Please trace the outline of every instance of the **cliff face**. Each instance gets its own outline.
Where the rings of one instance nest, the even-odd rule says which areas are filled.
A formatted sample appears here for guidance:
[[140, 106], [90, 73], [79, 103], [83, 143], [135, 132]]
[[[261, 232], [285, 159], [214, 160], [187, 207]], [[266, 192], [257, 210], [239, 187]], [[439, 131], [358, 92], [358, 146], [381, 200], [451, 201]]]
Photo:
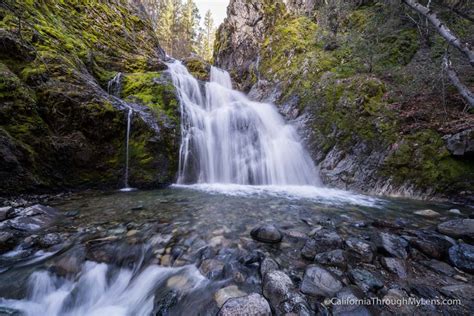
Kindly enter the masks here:
[[[279, 106], [281, 113], [296, 124], [320, 170], [324, 182], [329, 185], [358, 191], [407, 195], [471, 195], [474, 188], [473, 137], [474, 116], [468, 112], [462, 99], [446, 79], [442, 79], [441, 62], [446, 43], [432, 30], [426, 27], [422, 38], [419, 29], [409, 18], [401, 4], [372, 1], [252, 1], [232, 0], [229, 6], [227, 19], [219, 29], [216, 46], [215, 59], [218, 65], [230, 71], [237, 84], [255, 99], [273, 102]], [[445, 10], [442, 14], [451, 28], [465, 40], [472, 43], [473, 25]], [[457, 69], [463, 80], [472, 86], [474, 73], [465, 60], [453, 51]]]
[[[8, 194], [31, 190], [51, 190], [57, 188], [100, 187], [116, 188], [122, 186], [125, 161], [125, 145], [127, 113], [130, 106], [134, 108], [130, 146], [130, 185], [140, 187], [159, 186], [173, 181], [176, 173], [179, 131], [178, 106], [172, 85], [163, 70], [167, 68], [163, 62], [164, 54], [145, 16], [126, 0], [101, 1], [5, 1], [0, 7], [0, 176], [0, 194]], [[107, 93], [107, 84], [119, 71], [124, 73], [120, 95], [129, 105]]]

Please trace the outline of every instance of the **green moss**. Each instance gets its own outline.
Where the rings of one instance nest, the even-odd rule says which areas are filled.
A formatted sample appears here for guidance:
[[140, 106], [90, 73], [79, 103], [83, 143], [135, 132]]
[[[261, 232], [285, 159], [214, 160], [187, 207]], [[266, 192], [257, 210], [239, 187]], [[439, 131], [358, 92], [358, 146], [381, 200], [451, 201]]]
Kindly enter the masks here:
[[175, 94], [174, 86], [168, 81], [162, 79], [162, 73], [156, 72], [148, 72], [146, 73], [136, 73], [126, 74], [124, 79], [122, 93], [122, 98], [123, 98], [132, 102], [138, 102], [151, 108], [158, 117], [165, 115], [177, 124], [179, 123], [178, 104]]
[[455, 193], [458, 188], [474, 189], [473, 182], [467, 184], [471, 186], [466, 188], [466, 179], [473, 179], [474, 173], [474, 163], [464, 160], [458, 160], [451, 156], [445, 147], [444, 142], [439, 134], [431, 130], [424, 130], [404, 137], [398, 144], [396, 148], [386, 160], [381, 173], [391, 178], [400, 185], [408, 180], [418, 188], [423, 190], [432, 189], [436, 192], [450, 192]]
[[185, 64], [190, 73], [195, 77], [199, 79], [204, 81], [209, 79], [210, 65], [203, 60], [199, 58], [189, 58], [185, 60]]

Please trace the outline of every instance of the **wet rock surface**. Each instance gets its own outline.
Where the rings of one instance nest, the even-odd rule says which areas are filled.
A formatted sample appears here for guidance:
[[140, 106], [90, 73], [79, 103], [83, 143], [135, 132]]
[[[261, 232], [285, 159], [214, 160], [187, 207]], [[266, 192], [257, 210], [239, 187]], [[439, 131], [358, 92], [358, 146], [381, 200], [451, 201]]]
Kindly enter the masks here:
[[264, 226], [257, 227], [252, 230], [251, 233], [252, 238], [253, 238], [258, 241], [266, 243], [277, 243], [281, 241], [283, 237], [283, 235], [278, 228], [273, 225], [262, 225]]

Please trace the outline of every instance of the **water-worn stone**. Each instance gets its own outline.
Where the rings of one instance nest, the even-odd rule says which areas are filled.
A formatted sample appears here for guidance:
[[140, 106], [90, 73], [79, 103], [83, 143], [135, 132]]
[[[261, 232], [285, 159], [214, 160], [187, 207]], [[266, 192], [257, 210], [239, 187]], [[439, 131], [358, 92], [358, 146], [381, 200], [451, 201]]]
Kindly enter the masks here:
[[[348, 304], [337, 304], [332, 306], [332, 315], [337, 316], [349, 315], [366, 316], [372, 315], [370, 311], [366, 307], [362, 305], [352, 304], [346, 303]], [[360, 299], [364, 297], [364, 293], [360, 291], [360, 289], [350, 286], [351, 287], [346, 287], [341, 290], [337, 293], [335, 297], [339, 300], [345, 302], [351, 302], [349, 301]]]
[[294, 286], [292, 281], [285, 273], [281, 271], [276, 270], [267, 273], [263, 280], [263, 295], [270, 303], [274, 308], [278, 307], [280, 303], [284, 301], [289, 298], [290, 292], [293, 291]]
[[10, 215], [10, 211], [7, 217], [12, 218], [6, 221], [11, 228], [21, 231], [29, 232], [33, 232], [44, 228], [50, 225], [54, 222], [58, 215], [58, 211], [54, 208], [38, 204], [33, 206], [25, 208], [19, 209], [15, 209], [14, 213]]
[[277, 262], [270, 258], [264, 258], [261, 263], [260, 266], [260, 274], [262, 278], [263, 279], [267, 273], [271, 271], [278, 270], [279, 268], [279, 266]]
[[449, 258], [452, 264], [456, 267], [464, 271], [472, 273], [474, 272], [474, 246], [465, 243], [461, 243], [451, 247], [449, 250]]
[[220, 308], [224, 305], [226, 301], [232, 298], [242, 297], [247, 295], [246, 293], [240, 290], [237, 286], [233, 285], [220, 289], [214, 294], [214, 298], [219, 308]]
[[59, 244], [62, 240], [60, 235], [56, 233], [49, 233], [39, 238], [38, 243], [40, 247], [44, 248], [48, 248], [55, 245]]
[[405, 261], [402, 260], [397, 258], [386, 257], [382, 257], [380, 260], [383, 267], [387, 269], [389, 271], [395, 274], [400, 278], [403, 279], [407, 277], [406, 265]]
[[273, 225], [263, 225], [253, 229], [250, 234], [252, 238], [258, 241], [266, 243], [278, 243], [282, 240], [283, 236], [283, 235], [278, 228], [277, 228]]
[[444, 274], [449, 276], [453, 276], [456, 272], [454, 268], [453, 268], [448, 264], [444, 262], [433, 259], [429, 260], [424, 260], [420, 262], [420, 263], [436, 272]]
[[474, 297], [474, 286], [469, 284], [455, 284], [457, 285], [453, 285], [442, 287], [440, 290], [440, 292], [449, 297], [468, 301], [472, 301]]
[[441, 259], [447, 256], [449, 248], [453, 245], [450, 241], [446, 239], [447, 237], [442, 235], [438, 235], [433, 233], [420, 232], [416, 232], [416, 237], [412, 237], [408, 238], [410, 246], [420, 251], [426, 255], [432, 258]]
[[347, 255], [345, 251], [340, 249], [335, 249], [337, 250], [334, 250], [322, 253], [316, 255], [314, 260], [319, 264], [335, 266], [337, 267], [344, 268], [347, 266]]
[[452, 220], [442, 223], [437, 226], [438, 231], [443, 234], [450, 236], [454, 238], [462, 238], [466, 237], [474, 240], [474, 219], [455, 219], [457, 220]]
[[214, 259], [205, 259], [201, 264], [199, 268], [199, 269], [202, 274], [210, 279], [215, 279], [221, 277], [223, 273], [224, 267], [224, 263], [218, 260]]
[[414, 214], [425, 217], [431, 218], [440, 216], [441, 215], [437, 212], [429, 209], [427, 209], [423, 210], [415, 211]]
[[10, 232], [6, 231], [0, 231], [0, 253], [10, 250], [14, 248], [17, 242], [17, 241], [14, 234]]
[[373, 250], [376, 249], [374, 245], [366, 241], [360, 239], [354, 238], [348, 238], [345, 242], [350, 251], [356, 254], [358, 259], [364, 262], [368, 262], [368, 263], [372, 262], [374, 254], [373, 255]]
[[408, 242], [400, 237], [389, 233], [384, 232], [380, 232], [375, 235], [375, 240], [378, 250], [387, 253], [392, 256], [403, 259], [405, 259], [408, 257], [408, 253], [406, 249], [408, 245]]
[[219, 311], [218, 316], [238, 316], [242, 315], [253, 316], [271, 316], [271, 310], [269, 305], [265, 298], [259, 294], [255, 293], [242, 297], [228, 299]]
[[361, 289], [366, 292], [371, 291], [375, 292], [383, 287], [384, 285], [383, 281], [376, 276], [372, 273], [366, 270], [360, 269], [352, 269], [349, 273], [349, 278]]
[[316, 254], [339, 248], [342, 246], [343, 239], [334, 231], [325, 229], [321, 229], [316, 232], [313, 237], [307, 240], [301, 251], [301, 255], [305, 258], [309, 260], [313, 260]]
[[0, 221], [2, 221], [6, 219], [7, 219], [7, 213], [11, 211], [12, 209], [13, 208], [8, 206], [6, 207], [0, 207]]
[[340, 280], [333, 274], [327, 270], [319, 266], [315, 265], [309, 265], [306, 269], [304, 274], [303, 279], [301, 286], [301, 292], [308, 295], [315, 296], [323, 296], [328, 297], [332, 296], [340, 290], [341, 290], [343, 286]]

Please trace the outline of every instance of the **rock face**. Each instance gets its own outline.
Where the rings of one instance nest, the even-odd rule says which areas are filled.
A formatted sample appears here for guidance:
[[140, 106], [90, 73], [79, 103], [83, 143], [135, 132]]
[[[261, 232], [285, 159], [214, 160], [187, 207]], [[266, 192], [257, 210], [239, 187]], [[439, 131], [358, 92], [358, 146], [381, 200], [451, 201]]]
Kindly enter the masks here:
[[240, 315], [259, 316], [271, 316], [271, 310], [269, 305], [267, 301], [259, 294], [254, 293], [247, 296], [236, 298], [229, 299], [223, 306], [217, 315], [224, 316], [236, 316]]
[[[179, 129], [178, 108], [173, 86], [162, 72], [166, 67], [163, 62], [164, 56], [150, 23], [130, 1], [113, 0], [106, 7], [98, 0], [77, 5], [69, 2], [54, 1], [38, 4], [24, 1], [16, 3], [15, 11], [29, 13], [22, 26], [22, 37], [18, 36], [12, 12], [0, 8], [4, 23], [0, 30], [0, 130], [0, 193], [16, 194], [22, 191], [47, 190], [69, 187], [120, 187], [123, 183], [125, 156], [125, 141], [128, 107], [134, 108], [130, 146], [130, 185], [137, 187], [155, 187], [173, 182], [177, 166], [177, 152], [179, 144]], [[129, 105], [107, 93], [107, 83], [119, 72], [127, 73], [120, 98], [128, 98]], [[133, 45], [135, 39], [144, 45]], [[127, 78], [133, 77], [132, 86]]]
[[[375, 193], [393, 193], [399, 195], [458, 195], [469, 196], [474, 184], [474, 170], [472, 158], [472, 114], [463, 114], [464, 103], [452, 101], [459, 96], [452, 93], [448, 112], [453, 116], [447, 121], [440, 107], [428, 105], [443, 105], [439, 92], [427, 86], [423, 78], [435, 78], [429, 72], [413, 73], [414, 66], [424, 69], [442, 60], [433, 57], [433, 50], [420, 46], [416, 28], [404, 22], [401, 8], [377, 1], [353, 0], [338, 4], [328, 1], [302, 0], [250, 1], [230, 0], [227, 19], [218, 29], [215, 56], [217, 64], [230, 72], [239, 88], [250, 93], [251, 98], [276, 104], [283, 115], [297, 126], [314, 161], [318, 163], [323, 182], [340, 188]], [[380, 75], [393, 73], [394, 69], [416, 81], [418, 87], [415, 92], [412, 85], [400, 85], [399, 80]], [[361, 34], [376, 34], [384, 40], [376, 42], [357, 36]], [[387, 20], [393, 22], [393, 28], [386, 25]], [[468, 80], [473, 74], [469, 73], [463, 79]], [[419, 123], [421, 117], [429, 123]]]

